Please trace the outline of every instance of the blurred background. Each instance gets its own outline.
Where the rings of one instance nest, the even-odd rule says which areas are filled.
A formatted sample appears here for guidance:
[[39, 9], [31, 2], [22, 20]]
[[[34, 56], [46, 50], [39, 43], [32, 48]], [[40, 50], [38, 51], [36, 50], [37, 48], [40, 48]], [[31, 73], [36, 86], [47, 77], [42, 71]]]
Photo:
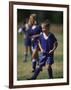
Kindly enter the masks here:
[[17, 21], [18, 25], [21, 23], [25, 23], [27, 17], [28, 19], [30, 15], [30, 14], [34, 13], [37, 14], [37, 23], [39, 24], [44, 21], [48, 19], [49, 19], [51, 23], [58, 24], [63, 24], [63, 12], [61, 11], [50, 11], [36, 10], [30, 10], [18, 9], [17, 12]]
[[[53, 34], [54, 32], [54, 34], [58, 41], [58, 46], [54, 54], [54, 61], [55, 61], [52, 67], [53, 67], [53, 73], [54, 79], [57, 78], [63, 78], [63, 12], [59, 11], [51, 11], [35, 10], [29, 10], [21, 9], [17, 9], [17, 28], [18, 30], [20, 26], [21, 27], [24, 23], [25, 24], [27, 18], [29, 18], [30, 14], [34, 13], [37, 14], [37, 23], [40, 24], [44, 21], [48, 19], [49, 19], [51, 24], [50, 26], [50, 30]], [[17, 79], [20, 80], [26, 80], [27, 77], [31, 77], [32, 73], [31, 70], [32, 72], [32, 65], [30, 55], [29, 53], [28, 57], [28, 61], [25, 63], [21, 62], [23, 61], [24, 48], [22, 47], [24, 47], [24, 43], [23, 34], [21, 34], [17, 33]], [[48, 79], [46, 68], [45, 66], [44, 69], [40, 74], [37, 79]]]

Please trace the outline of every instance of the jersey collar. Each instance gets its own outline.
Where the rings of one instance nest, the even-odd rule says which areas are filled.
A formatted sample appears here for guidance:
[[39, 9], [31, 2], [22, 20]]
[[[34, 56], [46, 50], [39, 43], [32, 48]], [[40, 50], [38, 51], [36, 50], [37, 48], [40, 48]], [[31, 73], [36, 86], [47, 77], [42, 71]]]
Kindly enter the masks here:
[[45, 39], [49, 39], [48, 38], [50, 35], [50, 31], [48, 35], [48, 37], [43, 31], [43, 36]]

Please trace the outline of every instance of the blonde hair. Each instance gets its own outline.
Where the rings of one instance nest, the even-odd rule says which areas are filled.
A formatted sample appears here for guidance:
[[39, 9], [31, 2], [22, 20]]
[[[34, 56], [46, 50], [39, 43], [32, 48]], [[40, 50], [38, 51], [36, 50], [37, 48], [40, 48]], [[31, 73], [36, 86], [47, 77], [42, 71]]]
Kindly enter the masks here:
[[33, 17], [36, 21], [36, 16], [38, 15], [35, 14], [30, 14], [30, 17]]
[[30, 14], [29, 21], [29, 25], [32, 21], [33, 22], [34, 19], [34, 24], [38, 23], [36, 21], [36, 14]]

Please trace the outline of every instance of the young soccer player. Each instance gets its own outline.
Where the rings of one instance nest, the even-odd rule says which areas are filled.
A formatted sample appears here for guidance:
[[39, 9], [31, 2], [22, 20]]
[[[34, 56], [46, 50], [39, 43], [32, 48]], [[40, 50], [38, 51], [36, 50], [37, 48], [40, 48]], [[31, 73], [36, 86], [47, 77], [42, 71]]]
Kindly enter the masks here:
[[29, 29], [28, 32], [28, 36], [32, 37], [31, 38], [31, 40], [32, 44], [31, 42], [32, 50], [32, 68], [33, 68], [32, 72], [34, 72], [36, 68], [36, 64], [38, 60], [38, 54], [37, 45], [38, 41], [37, 41], [39, 36], [41, 32], [42, 31], [40, 26], [35, 23], [37, 23], [36, 18], [36, 14], [31, 14], [29, 18], [29, 22], [30, 21], [32, 25]]
[[[29, 16], [28, 24], [26, 24], [26, 28], [23, 28], [23, 30], [25, 34], [28, 38], [25, 40], [25, 46], [27, 46], [28, 44], [30, 44], [29, 42], [30, 42], [30, 40], [29, 39], [31, 39], [31, 47], [32, 47], [32, 68], [33, 69], [32, 72], [34, 72], [36, 68], [36, 65], [38, 61], [37, 39], [38, 40], [38, 38], [42, 30], [41, 30], [41, 27], [39, 25], [37, 25], [37, 21], [36, 21], [36, 14], [32, 14]], [[26, 57], [28, 56], [26, 54], [24, 55], [24, 61], [26, 61]], [[25, 50], [25, 53], [26, 53], [26, 50]], [[25, 49], [26, 49], [26, 48]]]
[[57, 39], [55, 37], [53, 33], [49, 32], [50, 26], [49, 21], [45, 22], [43, 22], [41, 26], [42, 26], [42, 33], [39, 37], [39, 42], [38, 40], [39, 47], [41, 51], [41, 53], [39, 57], [39, 67], [37, 68], [36, 69], [32, 76], [29, 80], [33, 80], [36, 79], [40, 72], [43, 67], [43, 65], [44, 67], [47, 62], [47, 64], [48, 68], [47, 66], [48, 77], [49, 79], [53, 78], [53, 74], [52, 65], [54, 62], [54, 52], [57, 47], [58, 43], [57, 44]]
[[18, 32], [20, 33], [23, 32], [24, 42], [24, 55], [23, 59], [24, 57], [23, 62], [26, 62], [27, 60], [28, 51], [30, 51], [30, 54], [32, 54], [31, 45], [31, 39], [28, 35], [28, 31], [31, 26], [31, 22], [30, 24], [29, 19], [27, 23], [26, 21], [26, 24], [19, 28]]

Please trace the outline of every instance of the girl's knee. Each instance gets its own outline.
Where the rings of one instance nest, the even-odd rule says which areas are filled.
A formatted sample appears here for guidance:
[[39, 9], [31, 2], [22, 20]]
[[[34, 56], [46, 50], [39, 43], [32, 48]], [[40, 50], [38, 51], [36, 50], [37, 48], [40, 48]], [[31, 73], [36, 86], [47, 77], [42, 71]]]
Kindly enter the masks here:
[[52, 66], [53, 65], [49, 64], [47, 65], [47, 69], [52, 68]]

